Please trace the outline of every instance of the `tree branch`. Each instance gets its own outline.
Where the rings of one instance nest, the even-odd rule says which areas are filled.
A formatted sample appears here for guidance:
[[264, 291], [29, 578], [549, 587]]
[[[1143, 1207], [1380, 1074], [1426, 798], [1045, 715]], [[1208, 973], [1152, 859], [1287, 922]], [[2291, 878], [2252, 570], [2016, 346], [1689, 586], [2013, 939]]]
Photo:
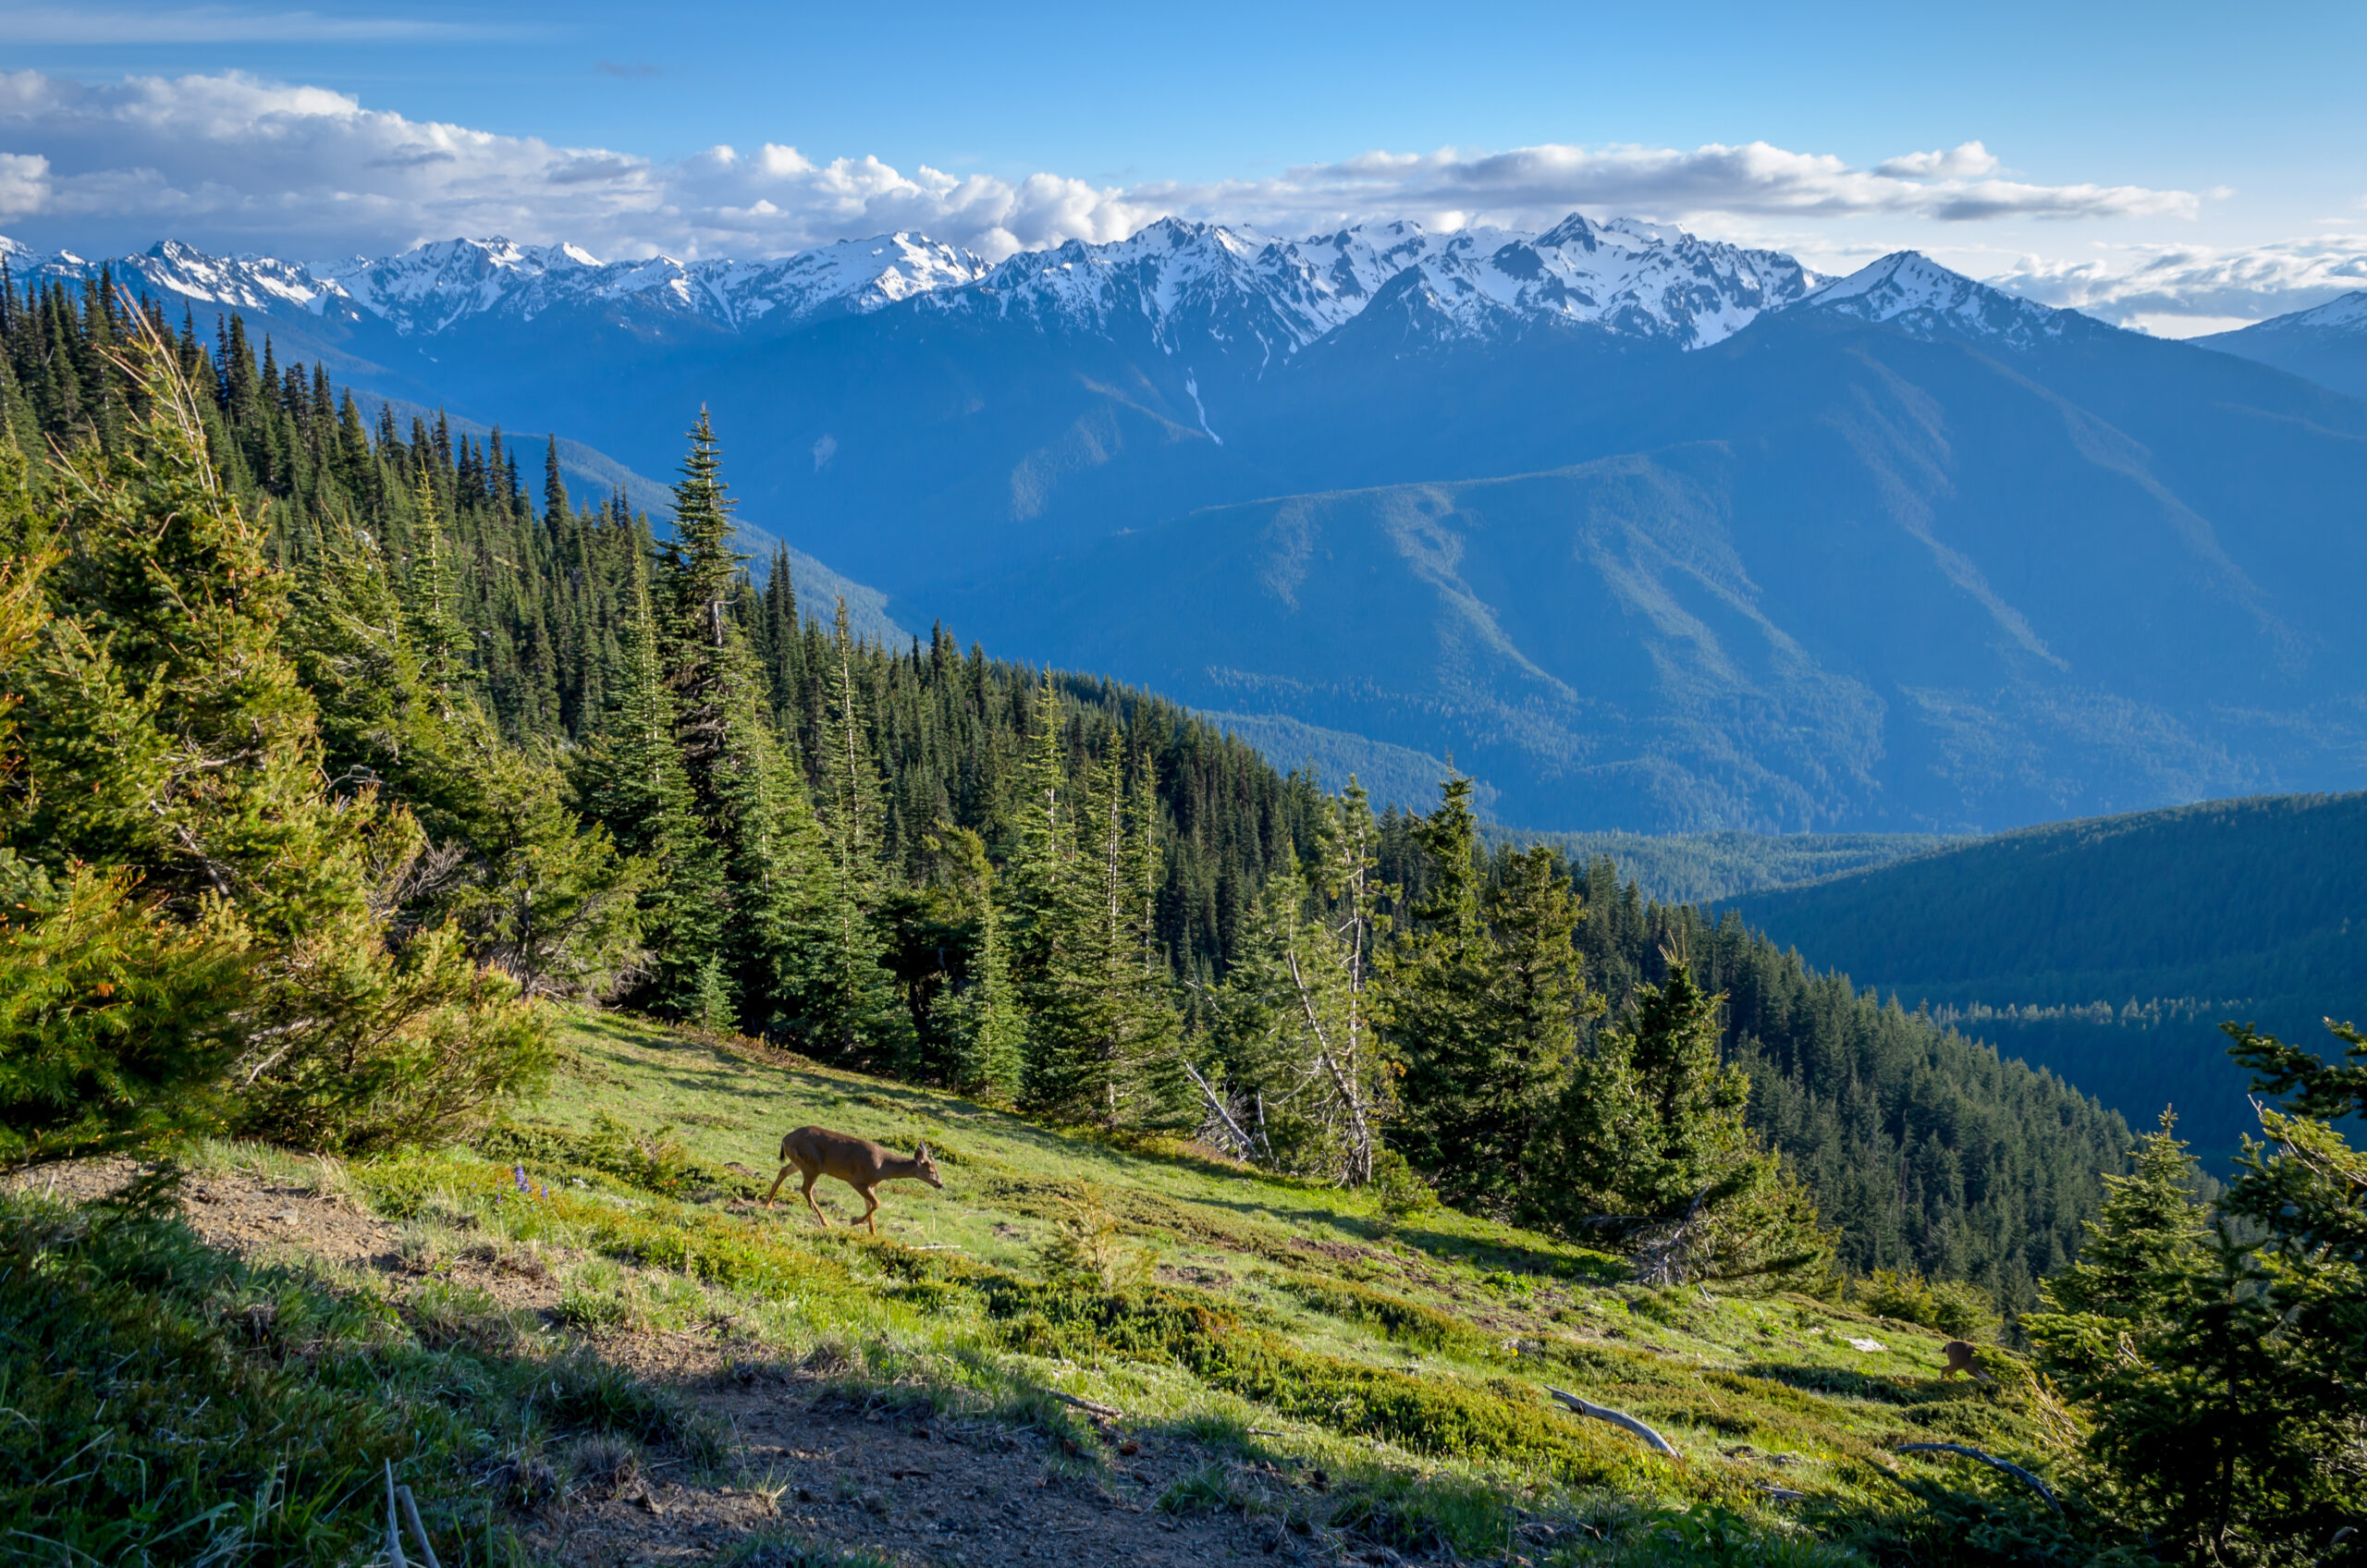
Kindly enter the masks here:
[[1548, 1387], [1546, 1392], [1576, 1414], [1605, 1421], [1637, 1435], [1657, 1451], [1673, 1458], [1683, 1457], [1669, 1442], [1652, 1428], [1635, 1417], [1612, 1408], [1593, 1403], [1569, 1392]]
[[1950, 1443], [1907, 1443], [1897, 1445], [1896, 1452], [1933, 1452], [1949, 1453], [1975, 1460], [2017, 1479], [2035, 1489], [2059, 1516], [2064, 1513], [2063, 1506], [2050, 1488], [2032, 1473], [2019, 1466], [1968, 1446]]

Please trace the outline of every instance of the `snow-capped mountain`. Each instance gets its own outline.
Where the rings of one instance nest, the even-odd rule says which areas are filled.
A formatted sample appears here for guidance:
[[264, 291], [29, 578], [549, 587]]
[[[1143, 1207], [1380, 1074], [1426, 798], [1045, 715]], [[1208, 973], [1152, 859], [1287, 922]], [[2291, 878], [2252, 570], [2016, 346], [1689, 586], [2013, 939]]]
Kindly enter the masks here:
[[2198, 338], [2193, 341], [2224, 352], [2264, 362], [2356, 397], [2367, 398], [2367, 291], [2352, 291], [2323, 305], [2273, 318], [2236, 331]]
[[1362, 312], [1392, 283], [1428, 302], [1439, 337], [1478, 337], [1537, 320], [1594, 325], [1697, 348], [1719, 341], [1765, 311], [1801, 298], [1818, 279], [1788, 256], [1699, 239], [1679, 230], [1619, 220], [1599, 226], [1576, 214], [1542, 235], [1485, 227], [1434, 234], [1411, 222], [1362, 225], [1305, 239], [1273, 239], [1250, 229], [1166, 219], [1112, 245], [1076, 243], [1012, 257], [974, 288], [935, 301], [944, 307], [1106, 332], [1138, 323], [1170, 353], [1196, 334], [1260, 346], [1267, 359], [1293, 354]]
[[215, 257], [175, 240], [163, 241], [141, 254], [103, 263], [91, 262], [67, 250], [43, 256], [14, 241], [0, 237], [0, 254], [16, 278], [76, 283], [96, 278], [104, 268], [119, 283], [135, 288], [143, 283], [166, 299], [266, 314], [294, 311], [319, 315], [342, 297], [339, 289], [300, 264], [262, 257]]
[[[1394, 281], [1425, 302], [1435, 336], [1478, 338], [1537, 321], [1588, 325], [1696, 349], [1722, 340], [1764, 312], [1800, 300], [1821, 280], [1787, 255], [1699, 239], [1680, 230], [1624, 220], [1597, 225], [1576, 214], [1540, 235], [1485, 227], [1436, 234], [1408, 221], [1361, 225], [1310, 239], [1274, 239], [1247, 228], [1166, 219], [1118, 242], [1021, 253], [991, 268], [973, 253], [909, 233], [841, 242], [773, 261], [603, 261], [572, 245], [524, 246], [502, 239], [439, 240], [386, 258], [300, 264], [263, 257], [212, 257], [173, 240], [111, 263], [116, 276], [195, 303], [385, 324], [405, 337], [432, 337], [487, 319], [526, 323], [564, 306], [619, 307], [739, 332], [763, 321], [773, 327], [840, 312], [865, 313], [907, 300], [983, 318], [1026, 321], [1043, 329], [1147, 333], [1171, 354], [1199, 338], [1286, 359], [1358, 314]], [[6, 253], [17, 272], [69, 279], [96, 276], [98, 265], [67, 252], [33, 259], [13, 245]]]
[[1798, 300], [1802, 309], [1828, 311], [1863, 321], [1888, 324], [1913, 336], [1928, 337], [1944, 328], [2022, 348], [2091, 320], [2070, 310], [2058, 310], [2009, 295], [1942, 266], [1912, 251], [1895, 252], [1850, 275], [1823, 283]]
[[[899, 234], [840, 242], [782, 259], [752, 263], [718, 259], [682, 263], [668, 258], [606, 263], [573, 245], [522, 246], [503, 239], [439, 240], [391, 257], [303, 264], [255, 256], [215, 257], [169, 239], [143, 253], [104, 263], [117, 280], [190, 302], [264, 314], [300, 313], [349, 322], [379, 321], [404, 337], [434, 337], [484, 319], [526, 323], [564, 305], [632, 305], [736, 331], [766, 317], [795, 322], [839, 312], [866, 312], [919, 294], [971, 283], [988, 270], [980, 257], [924, 238]], [[42, 258], [2, 238], [0, 251], [16, 276], [77, 282], [98, 276], [102, 265], [65, 251]]]
[[2317, 335], [2367, 335], [2367, 290], [2355, 290], [2320, 306], [2275, 317], [2242, 330], [2263, 337]]
[[681, 263], [665, 257], [605, 263], [574, 245], [524, 247], [504, 239], [440, 241], [392, 257], [332, 269], [316, 267], [361, 311], [378, 316], [407, 336], [435, 335], [473, 318], [495, 316], [526, 322], [566, 304], [633, 303], [736, 331], [767, 316], [791, 322], [838, 311], [866, 312], [920, 294], [971, 282], [987, 270], [975, 254], [920, 237], [901, 233], [842, 242], [774, 261], [749, 263], [722, 259]]

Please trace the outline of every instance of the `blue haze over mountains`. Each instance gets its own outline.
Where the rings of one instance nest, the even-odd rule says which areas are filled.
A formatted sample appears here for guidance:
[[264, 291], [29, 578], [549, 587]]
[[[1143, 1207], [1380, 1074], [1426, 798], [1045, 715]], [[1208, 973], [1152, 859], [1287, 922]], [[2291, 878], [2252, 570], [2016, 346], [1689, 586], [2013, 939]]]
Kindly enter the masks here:
[[[1023, 254], [996, 266], [912, 235], [851, 244], [775, 263], [594, 263], [577, 251], [453, 241], [376, 262], [303, 268], [162, 248], [116, 271], [166, 299], [238, 306], [287, 359], [324, 358], [336, 380], [519, 430], [556, 430], [643, 473], [669, 472], [695, 408], [712, 406], [746, 519], [889, 597], [883, 613], [908, 627], [938, 619], [998, 652], [1142, 681], [1186, 703], [1323, 740], [1328, 761], [1447, 754], [1489, 784], [1501, 820], [1558, 829], [1964, 832], [2218, 796], [2367, 783], [2367, 672], [2355, 631], [2367, 574], [2367, 407], [2287, 319], [2198, 346], [2156, 340], [2005, 296], [1904, 252], [1842, 280], [1817, 279], [1786, 257], [1575, 216], [1542, 236], [1380, 225], [1296, 242], [1170, 221], [1118, 244]], [[16, 255], [13, 267], [80, 275], [88, 263]]]

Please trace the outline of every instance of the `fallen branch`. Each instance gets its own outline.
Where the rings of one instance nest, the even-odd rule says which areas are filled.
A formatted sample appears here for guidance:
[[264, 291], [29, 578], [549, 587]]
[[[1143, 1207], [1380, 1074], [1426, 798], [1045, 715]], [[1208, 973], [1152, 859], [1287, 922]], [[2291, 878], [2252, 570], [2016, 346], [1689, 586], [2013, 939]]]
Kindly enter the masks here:
[[1077, 1397], [1056, 1390], [1046, 1390], [1048, 1393], [1055, 1399], [1093, 1415], [1112, 1420], [1122, 1419], [1124, 1412], [1114, 1407]]
[[386, 1553], [391, 1568], [409, 1568], [400, 1543], [399, 1512], [396, 1486], [393, 1478], [390, 1460], [385, 1462], [385, 1480], [386, 1495]]
[[1669, 1442], [1652, 1428], [1637, 1418], [1612, 1408], [1597, 1404], [1558, 1389], [1548, 1388], [1546, 1391], [1554, 1399], [1577, 1415], [1605, 1421], [1621, 1427], [1642, 1439], [1655, 1450], [1672, 1457], [1682, 1457]]
[[2064, 1513], [2062, 1504], [2048, 1486], [2032, 1473], [2019, 1466], [1968, 1446], [1950, 1443], [1908, 1443], [1897, 1445], [1896, 1451], [1902, 1452], [1933, 1452], [1949, 1453], [1975, 1460], [2017, 1479], [2035, 1489], [2059, 1516]]
[[399, 1502], [404, 1519], [422, 1550], [427, 1568], [440, 1568], [440, 1564], [433, 1549], [432, 1544], [417, 1509], [411, 1489], [407, 1485], [396, 1487], [396, 1495]]
[[1178, 1057], [1182, 1064], [1203, 1096], [1210, 1110], [1220, 1121], [1234, 1141], [1241, 1158], [1249, 1163], [1255, 1163], [1257, 1149], [1256, 1144], [1235, 1120], [1207, 1081], [1188, 1060]]

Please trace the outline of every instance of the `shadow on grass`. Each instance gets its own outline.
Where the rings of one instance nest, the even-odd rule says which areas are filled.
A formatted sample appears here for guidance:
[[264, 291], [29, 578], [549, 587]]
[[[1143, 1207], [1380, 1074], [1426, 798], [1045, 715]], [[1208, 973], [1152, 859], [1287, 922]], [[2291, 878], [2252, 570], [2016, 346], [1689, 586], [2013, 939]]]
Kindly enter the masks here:
[[576, 1343], [557, 1343], [530, 1315], [503, 1313], [484, 1293], [434, 1280], [389, 1305], [300, 1267], [256, 1268], [202, 1242], [178, 1216], [79, 1209], [28, 1196], [5, 1196], [0, 1201], [0, 1373], [15, 1425], [0, 1453], [0, 1531], [62, 1562], [238, 1560], [263, 1562], [359, 1561], [382, 1536], [382, 1466], [416, 1490], [433, 1533], [496, 1544], [561, 1483], [574, 1439], [595, 1434], [673, 1448], [697, 1467], [720, 1460], [722, 1437], [672, 1398]]
[[1734, 1376], [1774, 1381], [1808, 1392], [1836, 1395], [1904, 1408], [1947, 1403], [1961, 1403], [1977, 1398], [1981, 1385], [1944, 1382], [1935, 1374], [1928, 1377], [1865, 1372], [1850, 1368], [1810, 1364], [1761, 1362], [1741, 1366]]

